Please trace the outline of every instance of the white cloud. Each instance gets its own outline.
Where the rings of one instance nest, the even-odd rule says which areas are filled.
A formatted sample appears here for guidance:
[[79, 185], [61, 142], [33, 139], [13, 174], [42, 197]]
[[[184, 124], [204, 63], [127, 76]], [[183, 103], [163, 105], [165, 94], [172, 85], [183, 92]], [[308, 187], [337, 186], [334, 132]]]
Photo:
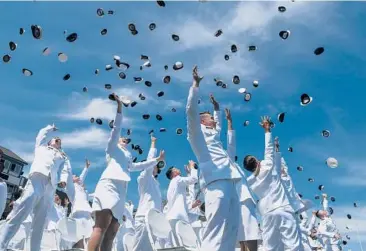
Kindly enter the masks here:
[[61, 134], [60, 137], [62, 140], [63, 147], [67, 149], [92, 148], [90, 149], [105, 149], [109, 136], [109, 132], [106, 131], [102, 129], [95, 127], [90, 127], [86, 129], [76, 130], [69, 133]]

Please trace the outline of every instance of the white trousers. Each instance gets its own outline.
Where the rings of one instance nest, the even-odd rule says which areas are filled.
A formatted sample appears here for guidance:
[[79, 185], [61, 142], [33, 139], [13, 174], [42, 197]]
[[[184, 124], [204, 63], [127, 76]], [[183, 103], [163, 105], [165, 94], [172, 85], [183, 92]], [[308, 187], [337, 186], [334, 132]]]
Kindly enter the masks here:
[[4, 211], [6, 206], [7, 196], [7, 184], [5, 182], [1, 181], [1, 177], [0, 180], [0, 219]]
[[258, 226], [258, 221], [256, 217], [256, 206], [252, 199], [249, 198], [242, 202], [241, 201], [240, 208], [240, 223], [239, 225], [237, 241], [244, 241], [257, 240], [261, 239], [259, 225]]
[[7, 221], [0, 234], [0, 251], [5, 251], [10, 241], [17, 232], [23, 222], [29, 214], [33, 212], [33, 218], [30, 236], [30, 251], [39, 251], [48, 211], [53, 202], [55, 190], [50, 181], [49, 177], [42, 174], [35, 173], [30, 178], [21, 197], [17, 200], [17, 204], [6, 221]]
[[148, 236], [147, 228], [144, 217], [136, 217], [135, 220], [135, 231], [133, 247], [132, 251], [153, 251], [152, 244], [151, 246], [150, 240]]
[[218, 180], [207, 185], [205, 192], [205, 215], [207, 220], [207, 224], [202, 238], [201, 251], [226, 251], [235, 250], [236, 245], [240, 214], [240, 204], [236, 188], [236, 183], [231, 180]]
[[303, 247], [301, 241], [300, 232], [294, 213], [286, 210], [285, 208], [278, 208], [262, 216], [262, 226], [263, 244], [266, 251], [302, 251]]
[[325, 251], [339, 251], [341, 250], [339, 246], [340, 245], [334, 244], [326, 244], [324, 248]]

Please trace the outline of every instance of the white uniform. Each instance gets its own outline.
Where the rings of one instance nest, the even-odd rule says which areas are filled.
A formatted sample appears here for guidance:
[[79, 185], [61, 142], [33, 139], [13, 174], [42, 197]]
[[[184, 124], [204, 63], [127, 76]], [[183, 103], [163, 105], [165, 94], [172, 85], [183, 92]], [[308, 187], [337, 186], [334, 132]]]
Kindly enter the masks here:
[[166, 214], [166, 217], [169, 221], [172, 227], [173, 232], [173, 236], [175, 239], [175, 243], [178, 243], [177, 235], [175, 230], [175, 226], [177, 221], [181, 220], [189, 223], [187, 199], [186, 198], [186, 190], [188, 185], [194, 184], [198, 181], [197, 170], [195, 169], [191, 169], [191, 175], [187, 177], [181, 177], [180, 175], [173, 178], [170, 182], [167, 193], [168, 206]]
[[263, 243], [265, 250], [270, 251], [298, 251], [303, 250], [300, 238], [300, 234], [294, 214], [294, 211], [288, 199], [284, 186], [283, 186], [280, 178], [281, 160], [281, 154], [279, 153], [274, 154], [274, 150], [271, 133], [265, 133], [265, 152], [264, 159], [260, 163], [260, 171], [256, 177], [253, 173], [248, 179], [248, 183], [256, 195], [259, 199], [258, 206], [259, 211], [262, 217]]
[[288, 172], [288, 167], [283, 157], [281, 159], [281, 171], [282, 169], [281, 176], [281, 181], [288, 193], [288, 198], [295, 212], [298, 212], [306, 207], [296, 191], [295, 187], [290, 176]]
[[[188, 186], [186, 199], [188, 208], [188, 213], [189, 223], [193, 224], [192, 223], [197, 221], [198, 219], [199, 221], [199, 216], [203, 216], [199, 206], [193, 208], [193, 204], [196, 200], [196, 196], [195, 185], [197, 184], [195, 184], [188, 185]], [[203, 203], [204, 201], [200, 202]], [[188, 175], [190, 175], [189, 173]]]
[[0, 219], [5, 209], [7, 200], [7, 186], [6, 182], [4, 182], [0, 177]]
[[205, 197], [205, 213], [207, 220], [207, 226], [203, 236], [201, 250], [220, 251], [234, 250], [236, 243], [238, 228], [239, 224], [237, 219], [240, 217], [239, 198], [236, 189], [236, 183], [241, 181], [242, 176], [237, 166], [224, 149], [220, 138], [221, 126], [218, 119], [220, 112], [215, 112], [214, 115], [217, 123], [216, 128], [207, 128], [200, 123], [200, 118], [198, 106], [198, 95], [199, 88], [191, 87], [189, 93], [186, 110], [187, 116], [187, 126], [188, 140], [199, 162], [200, 174], [199, 180], [201, 189], [204, 189]]
[[132, 203], [125, 203], [125, 206], [124, 215], [126, 218], [125, 224], [125, 228], [126, 228], [128, 232], [134, 232], [135, 228], [135, 220], [133, 216], [134, 206]]
[[[238, 167], [242, 174], [242, 182], [237, 182], [237, 190], [240, 202], [240, 216], [241, 220], [239, 225], [237, 241], [242, 241], [257, 240], [261, 239], [259, 227], [258, 222], [256, 215], [256, 205], [252, 195], [248, 188], [246, 176], [244, 172]], [[228, 130], [227, 137], [227, 151], [231, 159], [235, 162], [236, 150], [236, 139], [235, 130]]]
[[311, 251], [312, 249], [309, 240], [312, 228], [314, 227], [316, 219], [316, 217], [317, 216], [313, 215], [309, 223], [308, 218], [306, 211], [301, 213], [302, 219], [299, 225], [300, 226], [301, 238], [302, 243], [304, 248], [304, 251]]
[[[145, 221], [145, 217], [150, 209], [158, 209], [160, 212], [162, 209], [162, 198], [160, 190], [160, 185], [158, 181], [153, 177], [154, 166], [141, 172], [137, 180], [138, 184], [138, 191], [140, 196], [138, 208], [135, 217], [135, 233], [134, 240], [133, 251], [153, 251], [148, 235]], [[157, 148], [150, 148], [147, 160], [154, 158], [157, 153]]]
[[73, 177], [71, 165], [69, 159], [66, 159], [65, 163], [65, 167], [62, 171], [60, 177], [60, 182], [64, 182], [66, 183], [65, 192], [67, 194], [69, 201], [73, 204], [74, 204], [75, 196], [75, 187], [73, 181]]
[[76, 219], [80, 219], [91, 220], [91, 214], [92, 210], [89, 203], [88, 199], [88, 195], [84, 187], [84, 183], [86, 176], [88, 172], [88, 168], [84, 168], [79, 178], [80, 182], [75, 182], [74, 184], [75, 196], [75, 200], [72, 206], [72, 210], [70, 216], [72, 218]]
[[[338, 233], [338, 230], [334, 222], [331, 217], [327, 217], [324, 219], [320, 220], [320, 223], [318, 227], [318, 234], [321, 238], [324, 245], [324, 247], [325, 251], [337, 251], [341, 250], [340, 247], [340, 240], [333, 237]], [[327, 198], [324, 198], [322, 202], [324, 210], [328, 210], [328, 202]]]
[[157, 158], [143, 162], [135, 163], [132, 162], [132, 156], [129, 151], [118, 144], [119, 141], [122, 123], [122, 113], [117, 113], [114, 122], [114, 126], [111, 133], [106, 150], [106, 154], [107, 166], [102, 175], [95, 189], [94, 198], [92, 208], [93, 212], [105, 209], [110, 209], [113, 215], [119, 222], [121, 225], [123, 215], [127, 189], [127, 183], [131, 180], [130, 175], [130, 171], [141, 171], [157, 164]]
[[48, 210], [53, 203], [54, 195], [61, 171], [64, 167], [65, 161], [67, 158], [64, 153], [48, 145], [47, 137], [49, 132], [53, 130], [53, 126], [50, 125], [40, 130], [36, 139], [34, 160], [31, 167], [29, 175], [29, 179], [22, 195], [17, 201], [17, 207], [13, 211], [12, 217], [8, 219], [0, 235], [0, 251], [4, 251], [8, 245], [9, 242], [16, 233], [23, 222], [32, 211], [34, 213], [31, 230], [30, 251], [39, 251], [47, 214]]
[[[8, 249], [15, 250], [29, 250], [29, 239], [32, 221], [32, 220], [31, 213], [21, 225], [17, 232], [11, 240], [8, 245]], [[13, 208], [17, 207], [16, 206], [16, 203], [15, 202]], [[9, 219], [12, 216], [8, 216]], [[28, 244], [27, 246], [26, 248], [26, 244]]]

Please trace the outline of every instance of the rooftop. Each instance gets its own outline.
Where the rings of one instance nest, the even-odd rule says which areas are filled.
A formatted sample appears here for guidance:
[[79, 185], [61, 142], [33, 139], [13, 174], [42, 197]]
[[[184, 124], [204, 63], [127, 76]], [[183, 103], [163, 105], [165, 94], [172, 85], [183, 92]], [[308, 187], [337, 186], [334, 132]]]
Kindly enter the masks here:
[[0, 154], [3, 154], [24, 164], [27, 165], [28, 165], [28, 163], [16, 154], [10, 150], [4, 147], [0, 146]]

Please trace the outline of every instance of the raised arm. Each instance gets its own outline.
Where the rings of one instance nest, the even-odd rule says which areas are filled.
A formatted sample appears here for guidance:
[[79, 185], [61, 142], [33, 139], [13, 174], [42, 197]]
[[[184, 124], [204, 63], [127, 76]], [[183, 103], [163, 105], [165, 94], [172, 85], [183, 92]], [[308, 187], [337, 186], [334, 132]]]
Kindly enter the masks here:
[[281, 168], [282, 176], [289, 178], [288, 169], [287, 163], [285, 161], [283, 157], [281, 159]]
[[129, 171], [142, 171], [147, 169], [150, 168], [154, 167], [159, 161], [163, 161], [165, 158], [165, 152], [163, 151], [161, 151], [159, 156], [157, 158], [153, 158], [145, 161], [135, 163], [131, 163], [130, 168], [129, 166]]
[[196, 169], [194, 168], [195, 164], [194, 161], [190, 160], [189, 163], [187, 170], [190, 170], [190, 175], [186, 177], [181, 177], [179, 181], [179, 183], [182, 183], [188, 185], [192, 185], [196, 183], [197, 183], [198, 179], [198, 173]]
[[329, 202], [328, 204], [327, 194], [323, 194], [322, 196], [323, 198], [321, 203], [323, 207], [323, 210], [328, 210], [329, 204], [328, 206]]
[[229, 109], [225, 109], [225, 113], [228, 124], [227, 139], [227, 152], [231, 160], [235, 162], [236, 150], [236, 134], [234, 128], [233, 130], [231, 113]]
[[202, 79], [203, 78], [198, 76], [197, 67], [193, 68], [193, 82], [192, 86], [189, 91], [189, 95], [187, 101], [186, 111], [187, 119], [187, 139], [189, 142], [193, 151], [199, 162], [205, 162], [210, 160], [210, 156], [208, 152], [207, 146], [201, 128], [200, 116], [198, 108], [198, 98], [199, 84]]
[[43, 145], [47, 145], [48, 141], [49, 141], [48, 134], [53, 131], [56, 131], [57, 129], [54, 124], [53, 125], [49, 125], [44, 128], [41, 129], [38, 134], [36, 138], [35, 148], [36, 148]]
[[215, 100], [214, 96], [211, 93], [210, 98], [210, 100], [214, 107], [214, 111], [213, 114], [214, 120], [216, 123], [216, 129], [220, 135], [221, 132], [222, 122], [222, 121], [220, 109], [219, 103]]
[[271, 130], [270, 125], [270, 118], [268, 117], [263, 117], [262, 120], [261, 124], [265, 131], [265, 147], [264, 156], [264, 160], [268, 161], [273, 162], [274, 150], [274, 146], [273, 146]]
[[[151, 160], [155, 158], [156, 158], [157, 153], [156, 142], [156, 138], [152, 136], [151, 137], [151, 144], [149, 152], [147, 158], [147, 160]], [[142, 171], [138, 179], [141, 179], [145, 177], [148, 177], [148, 175], [153, 175], [154, 165], [153, 165], [148, 168]]]
[[67, 157], [64, 163], [62, 171], [61, 172], [60, 179], [59, 183], [64, 184], [61, 186], [66, 186], [70, 178], [71, 181], [72, 174], [72, 170], [70, 161]]
[[111, 131], [107, 146], [106, 151], [108, 153], [114, 149], [117, 145], [119, 140], [122, 126], [122, 118], [123, 120], [122, 113], [122, 102], [119, 97], [115, 94], [114, 93], [112, 94], [117, 103], [117, 110], [116, 115], [114, 121], [113, 127], [111, 130]]
[[90, 165], [90, 162], [87, 158], [86, 161], [85, 166], [82, 172], [79, 177], [80, 179], [80, 181], [83, 185], [85, 180], [85, 179], [89, 169]]

